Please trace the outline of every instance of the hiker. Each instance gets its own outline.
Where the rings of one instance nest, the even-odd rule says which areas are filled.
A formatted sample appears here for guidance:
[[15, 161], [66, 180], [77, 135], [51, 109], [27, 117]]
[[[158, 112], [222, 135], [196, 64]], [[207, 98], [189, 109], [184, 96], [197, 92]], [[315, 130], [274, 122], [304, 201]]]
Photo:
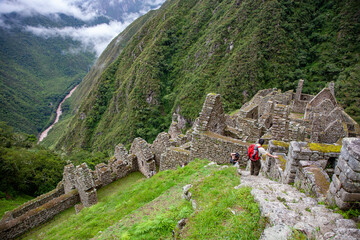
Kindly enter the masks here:
[[253, 175], [257, 176], [259, 173], [261, 166], [261, 160], [260, 160], [262, 155], [266, 155], [274, 158], [278, 158], [278, 156], [268, 153], [262, 146], [264, 143], [264, 139], [259, 139], [258, 142], [258, 144], [251, 144], [248, 150], [248, 156], [251, 161], [251, 168], [250, 172], [252, 176]]
[[236, 166], [240, 165], [239, 164], [240, 158], [239, 159], [240, 155], [240, 154], [236, 152], [237, 153], [231, 153], [231, 156], [230, 163]]

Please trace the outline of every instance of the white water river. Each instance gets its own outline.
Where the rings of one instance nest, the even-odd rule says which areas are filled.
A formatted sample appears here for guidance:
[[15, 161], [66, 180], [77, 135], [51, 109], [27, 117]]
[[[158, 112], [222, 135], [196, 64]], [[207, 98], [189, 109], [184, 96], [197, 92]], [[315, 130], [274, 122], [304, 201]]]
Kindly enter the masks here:
[[54, 122], [45, 130], [41, 133], [38, 141], [38, 145], [48, 134], [48, 133], [59, 120], [60, 115], [61, 117], [62, 112], [61, 107], [64, 101], [71, 96], [78, 86], [77, 84], [69, 93], [69, 94], [65, 96], [65, 97], [60, 103], [56, 111], [56, 117]]

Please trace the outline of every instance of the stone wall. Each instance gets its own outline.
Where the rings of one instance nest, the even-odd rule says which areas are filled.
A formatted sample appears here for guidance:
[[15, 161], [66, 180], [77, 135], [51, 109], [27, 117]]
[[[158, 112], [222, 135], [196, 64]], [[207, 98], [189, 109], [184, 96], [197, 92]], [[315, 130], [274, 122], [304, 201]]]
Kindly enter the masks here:
[[153, 171], [156, 171], [155, 161], [154, 159], [154, 155], [151, 150], [147, 142], [141, 138], [135, 138], [131, 146], [130, 153], [136, 155], [139, 171], [145, 176], [150, 176]]
[[171, 138], [169, 134], [165, 132], [161, 132], [163, 133], [158, 134], [151, 147], [152, 151], [154, 154], [155, 161], [158, 166], [160, 165], [161, 154], [165, 152], [166, 148], [170, 147], [171, 146], [170, 142], [170, 138]]
[[325, 198], [330, 185], [330, 179], [328, 175], [323, 168], [314, 162], [306, 161], [300, 161], [298, 171], [297, 169], [296, 176], [294, 181], [296, 187], [304, 190], [306, 194], [316, 198], [320, 201], [323, 201]]
[[219, 94], [209, 93], [207, 96], [203, 105], [202, 111], [200, 113], [198, 124], [195, 128], [195, 130], [200, 131], [209, 131], [217, 133], [221, 135], [225, 134], [224, 133], [224, 130], [226, 126], [225, 122], [226, 122], [225, 116], [221, 100], [221, 96]]
[[258, 123], [259, 122], [255, 119], [253, 119], [237, 117], [235, 119], [236, 129], [240, 130], [243, 136], [242, 140], [244, 141], [253, 142], [257, 141], [263, 134], [264, 130]]
[[78, 190], [80, 197], [81, 203], [82, 203], [84, 207], [89, 207], [97, 203], [97, 191], [96, 191], [94, 179], [86, 163], [84, 163], [76, 167], [76, 189]]
[[1, 220], [0, 225], [6, 221], [8, 221], [16, 218], [27, 213], [28, 212], [39, 207], [56, 198], [64, 194], [64, 187], [63, 182], [60, 182], [57, 187], [57, 188], [30, 201], [29, 201], [22, 205], [11, 211], [6, 212], [2, 219]]
[[28, 230], [45, 222], [52, 218], [57, 214], [63, 211], [79, 202], [79, 195], [76, 189], [72, 191], [55, 198], [48, 202], [36, 208], [32, 209], [24, 214], [12, 220], [0, 223], [0, 239], [12, 239], [22, 234]]
[[272, 130], [272, 135], [274, 139], [279, 140], [283, 140], [288, 141], [289, 137], [289, 119], [288, 117], [290, 113], [290, 109], [288, 105], [276, 104], [274, 108], [274, 112]]
[[283, 182], [284, 178], [284, 173], [287, 160], [287, 156], [289, 148], [289, 144], [285, 142], [270, 140], [268, 145], [267, 150], [270, 154], [279, 156], [278, 160], [277, 158], [266, 157], [265, 163], [264, 161], [262, 165], [262, 170], [265, 174], [268, 177], [272, 179], [276, 180], [280, 182]]
[[76, 170], [74, 165], [73, 164], [69, 164], [64, 167], [63, 177], [64, 187], [65, 193], [67, 193], [75, 189], [76, 178], [75, 174]]
[[162, 171], [170, 169], [177, 169], [177, 167], [181, 164], [188, 163], [190, 160], [190, 151], [177, 147], [168, 147], [165, 152], [161, 155], [160, 168], [159, 170]]
[[192, 144], [190, 152], [190, 158], [193, 159], [195, 158], [204, 159], [215, 162], [219, 164], [228, 163], [230, 162], [230, 153], [235, 152], [239, 153], [243, 160], [241, 165], [246, 166], [247, 157], [246, 155], [249, 143], [244, 142], [231, 138], [220, 135], [215, 133], [209, 132], [200, 133], [194, 132]]
[[98, 179], [101, 183], [101, 186], [104, 186], [110, 184], [113, 180], [111, 169], [112, 168], [108, 167], [109, 166], [103, 163], [101, 163], [95, 166], [96, 175]]
[[352, 207], [359, 208], [360, 206], [360, 138], [344, 138], [342, 142], [343, 144], [341, 149], [341, 153], [337, 164], [335, 169], [335, 173], [332, 177], [332, 181], [330, 187], [327, 197], [328, 202], [331, 204], [335, 204], [341, 209], [346, 210]]
[[300, 161], [314, 161], [325, 170], [326, 167], [330, 159], [336, 159], [339, 157], [340, 153], [335, 150], [331, 150], [337, 146], [333, 145], [324, 144], [314, 145], [315, 146], [319, 146], [319, 150], [311, 150], [311, 148], [307, 142], [301, 142], [291, 141], [290, 143], [284, 175], [285, 179], [284, 178], [285, 183], [293, 183], [296, 176], [296, 172], [300, 165]]

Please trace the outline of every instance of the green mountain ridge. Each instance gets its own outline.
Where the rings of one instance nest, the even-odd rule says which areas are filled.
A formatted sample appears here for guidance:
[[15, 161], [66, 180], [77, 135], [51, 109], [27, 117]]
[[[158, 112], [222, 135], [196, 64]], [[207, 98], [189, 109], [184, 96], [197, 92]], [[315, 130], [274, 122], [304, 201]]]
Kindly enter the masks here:
[[[78, 93], [76, 100], [82, 106], [71, 109], [76, 112], [63, 127], [61, 137], [57, 135], [55, 142], [51, 143], [55, 148], [70, 151], [81, 148], [93, 151], [112, 150], [117, 143], [130, 144], [135, 137], [141, 137], [151, 142], [160, 132], [168, 129], [173, 111], [184, 117], [189, 124], [195, 120], [207, 93], [216, 92], [222, 95], [224, 107], [227, 113], [237, 109], [260, 89], [275, 87], [284, 90], [294, 89], [299, 79], [305, 79], [304, 92], [312, 94], [316, 93], [331, 81], [335, 82], [337, 98], [344, 108], [355, 120], [359, 121], [360, 107], [360, 94], [353, 90], [359, 88], [360, 67], [359, 63], [360, 41], [359, 6], [356, 1], [253, 1], [225, 0], [221, 1], [209, 0], [204, 1], [172, 0], [166, 2], [139, 26], [137, 31], [127, 43], [114, 62], [106, 61], [104, 65], [110, 65], [101, 73], [82, 83], [88, 85], [83, 89], [91, 89], [89, 93]], [[112, 42], [107, 49], [115, 52], [117, 48]], [[99, 66], [103, 63], [98, 61]]]
[[35, 26], [40, 23], [46, 26], [55, 26], [60, 27], [69, 24], [77, 25], [84, 24], [75, 19], [62, 17], [65, 20], [53, 21], [41, 16], [37, 17], [17, 18], [11, 15], [7, 17], [17, 24], [9, 24], [10, 28], [0, 27], [0, 62], [1, 66], [0, 71], [0, 119], [7, 122], [18, 131], [25, 132], [31, 134], [36, 134], [51, 124], [55, 117], [54, 113], [59, 103], [72, 88], [82, 80], [95, 58], [95, 54], [88, 51], [80, 51], [72, 53], [71, 49], [78, 49], [82, 48], [81, 44], [68, 38], [64, 39], [61, 37], [45, 38], [34, 35], [22, 28], [21, 24], [26, 22], [28, 26]]

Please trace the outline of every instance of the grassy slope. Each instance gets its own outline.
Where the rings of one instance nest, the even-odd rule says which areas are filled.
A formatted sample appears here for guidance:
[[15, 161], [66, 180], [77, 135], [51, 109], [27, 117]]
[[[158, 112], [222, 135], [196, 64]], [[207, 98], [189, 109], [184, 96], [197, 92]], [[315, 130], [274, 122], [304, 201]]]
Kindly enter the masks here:
[[[140, 136], [151, 142], [158, 133], [167, 129], [171, 121], [171, 114], [176, 110], [188, 120], [194, 120], [198, 115], [207, 92], [216, 92], [222, 94], [225, 111], [230, 112], [238, 108], [261, 88], [276, 87], [286, 90], [296, 88], [298, 78], [305, 78], [304, 92], [315, 94], [331, 81], [335, 81], [339, 100], [353, 116], [358, 116], [360, 96], [358, 92], [350, 90], [358, 88], [359, 64], [359, 32], [358, 13], [359, 7], [355, 1], [307, 1], [300, 3], [289, 1], [263, 1], [209, 0], [203, 1], [173, 0], [167, 2], [149, 18], [128, 43], [119, 56], [102, 74], [82, 103], [81, 107], [70, 123], [67, 131], [57, 144], [57, 148], [69, 151], [80, 147], [94, 151], [111, 149], [120, 142], [130, 144], [133, 139]], [[80, 121], [80, 113], [85, 113], [86, 118]]]
[[[71, 215], [66, 212], [57, 216], [55, 220], [46, 225], [33, 231], [26, 235], [25, 239], [88, 239], [95, 236], [99, 239], [172, 239], [172, 230], [176, 228], [177, 221], [183, 218], [188, 218], [189, 223], [181, 233], [181, 238], [198, 239], [222, 239], [227, 237], [231, 239], [258, 239], [264, 227], [257, 204], [255, 204], [248, 188], [237, 190], [233, 187], [239, 184], [239, 178], [235, 172], [235, 168], [229, 168], [219, 171], [217, 167], [204, 167], [209, 161], [197, 160], [184, 167], [174, 171], [163, 171], [148, 179], [138, 180], [131, 186], [126, 186], [127, 177], [106, 187], [105, 191], [113, 193], [105, 197], [102, 193], [103, 189], [99, 190], [99, 203], [90, 208], [84, 209], [77, 215]], [[194, 185], [190, 191], [197, 202], [197, 210], [193, 210], [190, 203], [181, 198], [182, 186], [190, 183]], [[230, 210], [236, 211], [235, 216]], [[118, 189], [119, 184], [124, 187]]]

